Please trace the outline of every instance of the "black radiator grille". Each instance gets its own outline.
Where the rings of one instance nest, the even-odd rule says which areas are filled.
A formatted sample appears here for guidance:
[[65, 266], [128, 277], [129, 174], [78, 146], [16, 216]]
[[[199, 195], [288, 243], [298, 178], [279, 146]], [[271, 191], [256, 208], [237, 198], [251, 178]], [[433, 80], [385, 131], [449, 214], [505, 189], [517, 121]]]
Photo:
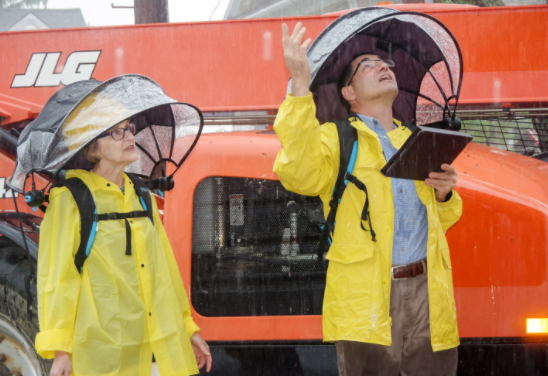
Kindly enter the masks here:
[[474, 142], [501, 149], [521, 153], [525, 153], [527, 148], [530, 148], [531, 153], [535, 154], [548, 151], [548, 116], [537, 111], [533, 112], [521, 111], [515, 111], [509, 112], [497, 111], [487, 112], [478, 112], [458, 113], [462, 121], [462, 130], [468, 133], [474, 137]]
[[327, 263], [322, 257], [318, 261], [317, 248], [324, 220], [322, 203], [319, 198], [302, 196], [288, 191], [277, 181], [240, 178], [210, 177], [199, 183], [194, 196], [191, 300], [196, 311], [204, 316], [316, 315], [321, 313]]

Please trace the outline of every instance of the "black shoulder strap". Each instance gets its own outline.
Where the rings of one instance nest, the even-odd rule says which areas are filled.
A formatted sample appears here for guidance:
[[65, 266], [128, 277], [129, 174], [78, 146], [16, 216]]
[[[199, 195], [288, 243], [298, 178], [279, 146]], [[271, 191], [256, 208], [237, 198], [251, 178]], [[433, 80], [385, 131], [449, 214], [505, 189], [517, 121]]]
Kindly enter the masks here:
[[143, 181], [139, 176], [129, 173], [125, 173], [130, 179], [134, 185], [135, 191], [140, 200], [143, 207], [143, 210], [147, 212], [147, 215], [153, 223], [152, 201], [149, 190]]
[[78, 178], [72, 178], [57, 182], [49, 189], [66, 186], [71, 193], [77, 205], [81, 219], [81, 238], [78, 250], [75, 256], [75, 265], [80, 272], [88, 255], [87, 252], [93, 228], [94, 222], [106, 220], [124, 220], [126, 227], [126, 255], [131, 255], [131, 229], [128, 222], [128, 218], [136, 218], [148, 216], [153, 223], [152, 201], [148, 189], [143, 181], [138, 176], [131, 174], [127, 174], [134, 186], [136, 193], [139, 198], [144, 211], [137, 211], [126, 213], [112, 213], [96, 214], [96, 208], [94, 199], [91, 192], [84, 182]]
[[334, 121], [337, 127], [340, 149], [340, 161], [338, 174], [333, 197], [337, 196], [340, 200], [346, 187], [345, 180], [345, 175], [347, 171], [355, 141], [357, 141], [357, 130], [351, 125], [349, 120], [344, 120], [340, 121]]
[[80, 232], [81, 238], [79, 247], [75, 257], [75, 264], [79, 272], [81, 270], [85, 260], [87, 258], [86, 251], [92, 229], [92, 227], [94, 220], [94, 215], [96, 208], [94, 200], [90, 190], [82, 180], [78, 178], [72, 178], [56, 183], [52, 188], [57, 187], [66, 186], [71, 193], [76, 203], [80, 213], [81, 223], [81, 230]]
[[351, 125], [349, 120], [335, 120], [339, 141], [340, 151], [340, 160], [338, 174], [332, 198], [329, 205], [330, 209], [320, 240], [318, 251], [318, 258], [321, 262], [323, 258], [323, 254], [328, 251], [331, 243], [331, 239], [334, 229], [337, 209], [346, 187], [345, 180], [345, 176], [351, 156], [354, 143], [357, 139], [357, 130]]
[[401, 124], [408, 128], [412, 132], [414, 132], [416, 128], [417, 130], [417, 126], [415, 125], [415, 121], [414, 119], [407, 123], [403, 123]]

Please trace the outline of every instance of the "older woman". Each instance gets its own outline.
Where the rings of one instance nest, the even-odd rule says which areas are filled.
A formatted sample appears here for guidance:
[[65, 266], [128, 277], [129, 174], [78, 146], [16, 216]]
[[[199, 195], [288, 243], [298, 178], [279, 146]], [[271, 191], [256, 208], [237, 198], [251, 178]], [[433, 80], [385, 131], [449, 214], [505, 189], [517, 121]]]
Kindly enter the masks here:
[[[212, 360], [209, 348], [192, 319], [188, 300], [174, 255], [162, 224], [153, 198], [153, 221], [146, 217], [130, 219], [131, 252], [126, 252], [126, 226], [123, 220], [99, 221], [96, 237], [81, 272], [75, 267], [74, 260], [80, 241], [80, 213], [71, 192], [65, 187], [51, 189], [50, 204], [41, 226], [38, 268], [38, 293], [40, 332], [36, 338], [36, 349], [43, 358], [54, 358], [50, 376], [89, 375], [150, 375], [153, 353], [161, 375], [192, 375], [206, 364], [209, 372]], [[125, 212], [144, 210], [130, 178], [123, 172], [126, 166], [138, 159], [134, 136], [136, 127], [127, 120], [100, 136], [84, 149], [86, 157], [94, 166], [92, 171], [72, 170], [66, 176], [80, 178], [92, 192], [98, 213]]]

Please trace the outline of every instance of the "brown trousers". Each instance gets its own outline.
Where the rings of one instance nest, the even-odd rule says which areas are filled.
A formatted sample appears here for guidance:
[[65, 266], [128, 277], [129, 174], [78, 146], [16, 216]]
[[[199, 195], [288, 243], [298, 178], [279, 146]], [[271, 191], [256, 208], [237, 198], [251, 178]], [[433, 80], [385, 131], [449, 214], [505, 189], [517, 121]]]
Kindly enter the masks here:
[[457, 348], [436, 352], [432, 351], [429, 321], [429, 311], [427, 278], [426, 274], [414, 278], [393, 280], [391, 286], [390, 313], [392, 320], [392, 343], [390, 347], [374, 344], [350, 341], [337, 341], [336, 346], [339, 372], [341, 376], [399, 376], [455, 376], [458, 358]]

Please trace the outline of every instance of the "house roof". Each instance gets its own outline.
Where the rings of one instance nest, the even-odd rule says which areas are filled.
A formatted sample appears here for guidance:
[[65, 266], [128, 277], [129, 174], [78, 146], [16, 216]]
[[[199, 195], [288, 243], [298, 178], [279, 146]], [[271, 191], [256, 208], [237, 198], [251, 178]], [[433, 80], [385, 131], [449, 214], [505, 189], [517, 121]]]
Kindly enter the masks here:
[[84, 27], [86, 26], [82, 13], [80, 9], [18, 9], [4, 8], [0, 10], [0, 31], [9, 31], [18, 23], [27, 17], [37, 18], [50, 29]]

